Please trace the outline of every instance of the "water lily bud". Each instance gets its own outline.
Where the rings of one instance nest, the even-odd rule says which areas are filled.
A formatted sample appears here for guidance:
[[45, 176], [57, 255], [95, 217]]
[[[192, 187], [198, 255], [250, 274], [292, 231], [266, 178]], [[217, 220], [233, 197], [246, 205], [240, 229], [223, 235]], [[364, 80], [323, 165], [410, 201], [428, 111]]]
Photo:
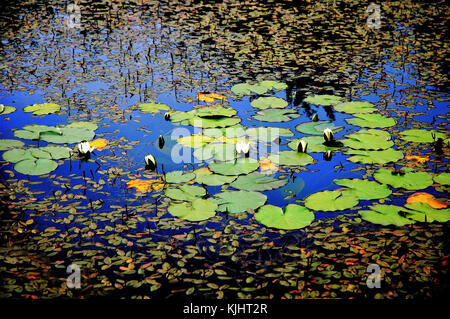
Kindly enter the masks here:
[[156, 160], [153, 155], [149, 154], [151, 155], [146, 155], [144, 159], [146, 164], [146, 168], [151, 169], [149, 170], [153, 170], [155, 169], [157, 164], [156, 161]]
[[5, 106], [2, 104], [0, 104], [0, 113], [1, 113], [5, 110]]
[[334, 135], [331, 129], [330, 128], [326, 128], [325, 130], [324, 128], [323, 135], [326, 143], [330, 143], [334, 141]]
[[323, 153], [323, 159], [326, 161], [331, 161], [333, 155], [331, 151], [327, 151]]
[[308, 144], [305, 140], [300, 140], [297, 145], [297, 152], [305, 153], [307, 152], [307, 148]]
[[159, 135], [158, 140], [158, 145], [161, 150], [164, 146], [165, 142], [165, 141], [163, 136], [161, 135]]
[[319, 121], [318, 114], [316, 113], [312, 116], [311, 120], [314, 122], [315, 122]]
[[167, 111], [164, 115], [164, 119], [167, 121], [171, 120], [170, 119], [170, 113], [168, 112]]
[[84, 141], [84, 142], [79, 143], [77, 146], [77, 148], [80, 154], [85, 155], [89, 154], [96, 148], [90, 146], [89, 142]]
[[243, 141], [236, 144], [236, 150], [238, 154], [242, 154], [246, 156], [247, 157], [249, 156], [250, 148], [250, 144], [248, 142], [244, 141]]

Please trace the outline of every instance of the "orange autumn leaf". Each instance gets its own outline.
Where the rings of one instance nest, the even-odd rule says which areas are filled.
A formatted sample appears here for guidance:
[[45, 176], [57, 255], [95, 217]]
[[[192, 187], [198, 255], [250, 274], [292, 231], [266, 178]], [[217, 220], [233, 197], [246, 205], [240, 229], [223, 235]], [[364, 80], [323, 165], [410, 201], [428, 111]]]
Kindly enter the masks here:
[[147, 192], [150, 188], [155, 191], [159, 190], [163, 185], [159, 179], [145, 180], [140, 179], [137, 179], [127, 182], [127, 188], [136, 188], [137, 191], [143, 192]]
[[96, 147], [94, 148], [100, 151], [104, 149], [107, 145], [108, 141], [106, 139], [102, 138], [99, 138], [90, 142], [89, 143], [90, 147]]
[[446, 201], [440, 201], [436, 200], [434, 196], [430, 194], [422, 192], [418, 192], [409, 196], [407, 199], [407, 203], [409, 204], [417, 202], [427, 203], [430, 207], [438, 209], [445, 208], [446, 208], [448, 204], [447, 203]]
[[408, 166], [415, 166], [417, 164], [422, 164], [427, 162], [428, 160], [429, 162], [430, 157], [428, 156], [409, 155], [408, 155], [404, 156], [405, 160], [411, 160], [415, 162], [413, 165], [405, 165]]
[[278, 166], [274, 164], [267, 158], [262, 157], [261, 160], [258, 160], [262, 172], [269, 172], [276, 171], [278, 170]]
[[200, 101], [209, 102], [213, 102], [217, 99], [218, 99], [222, 100], [226, 98], [222, 95], [216, 93], [212, 93], [200, 92], [196, 95], [196, 98]]

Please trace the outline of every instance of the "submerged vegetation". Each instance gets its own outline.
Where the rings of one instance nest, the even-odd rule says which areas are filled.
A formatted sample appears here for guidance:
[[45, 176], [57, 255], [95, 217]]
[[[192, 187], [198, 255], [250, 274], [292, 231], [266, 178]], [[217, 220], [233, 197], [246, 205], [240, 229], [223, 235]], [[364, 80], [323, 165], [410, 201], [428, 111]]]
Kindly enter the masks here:
[[[375, 31], [365, 25], [367, 4], [356, 1], [320, 1], [301, 4], [264, 2], [184, 3], [141, 1], [133, 2], [79, 1], [80, 26], [72, 26], [64, 2], [10, 3], [0, 16], [1, 40], [0, 153], [0, 202], [1, 212], [0, 297], [9, 298], [93, 297], [158, 298], [193, 296], [211, 298], [430, 298], [448, 294], [448, 232], [450, 212], [446, 198], [450, 187], [447, 73], [446, 66], [445, 19], [439, 21], [442, 3], [425, 5], [410, 1], [382, 4], [383, 27]], [[81, 267], [81, 289], [67, 288], [67, 267], [74, 263]], [[366, 284], [371, 263], [380, 267], [382, 288], [371, 289]]]

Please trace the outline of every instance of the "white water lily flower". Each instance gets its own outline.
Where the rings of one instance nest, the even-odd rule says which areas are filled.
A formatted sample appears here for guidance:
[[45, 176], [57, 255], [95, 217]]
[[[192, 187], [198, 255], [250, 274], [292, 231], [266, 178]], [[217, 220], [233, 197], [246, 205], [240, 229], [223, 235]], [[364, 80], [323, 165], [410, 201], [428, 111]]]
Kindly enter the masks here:
[[150, 154], [148, 155], [146, 155], [144, 159], [147, 167], [149, 167], [151, 169], [155, 169], [156, 167], [156, 160], [154, 156]]
[[308, 144], [305, 140], [304, 141], [303, 139], [299, 141], [297, 145], [297, 152], [306, 153]]
[[243, 141], [236, 143], [236, 150], [238, 154], [243, 154], [248, 155], [250, 150], [250, 144], [247, 142]]
[[329, 143], [334, 141], [334, 136], [333, 131], [329, 128], [325, 128], [327, 129], [324, 129], [323, 133], [325, 141], [325, 142]]
[[90, 142], [82, 142], [77, 145], [78, 150], [82, 155], [86, 155], [90, 153], [95, 150], [95, 147], [91, 147], [89, 143]]

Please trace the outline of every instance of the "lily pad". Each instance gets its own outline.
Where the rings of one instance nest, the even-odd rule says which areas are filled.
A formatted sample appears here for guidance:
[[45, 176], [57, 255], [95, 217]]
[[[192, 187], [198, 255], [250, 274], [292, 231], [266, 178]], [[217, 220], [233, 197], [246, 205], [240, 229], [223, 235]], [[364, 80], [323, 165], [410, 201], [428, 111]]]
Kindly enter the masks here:
[[181, 111], [176, 111], [170, 112], [170, 121], [173, 122], [182, 122], [187, 121], [195, 116], [196, 113], [194, 109], [190, 111], [185, 112]]
[[227, 138], [234, 138], [241, 137], [245, 135], [245, 129], [242, 125], [238, 124], [230, 127], [220, 128], [208, 128], [203, 130], [203, 135], [216, 138], [219, 138], [223, 136]]
[[266, 174], [258, 172], [254, 172], [247, 175], [239, 176], [236, 181], [235, 181], [229, 185], [237, 189], [252, 191], [263, 191], [275, 189], [284, 186], [288, 181], [288, 179], [278, 179], [273, 176]]
[[256, 120], [260, 121], [271, 122], [285, 122], [290, 121], [300, 116], [297, 112], [296, 110], [290, 109], [268, 109], [260, 111], [259, 111], [253, 116]]
[[195, 127], [205, 128], [220, 127], [226, 127], [233, 126], [239, 123], [240, 123], [241, 119], [236, 117], [231, 117], [209, 118], [205, 118], [197, 116], [194, 116], [188, 120], [189, 125], [191, 125]]
[[230, 117], [236, 114], [238, 112], [234, 109], [229, 107], [228, 108], [222, 107], [203, 107], [195, 110], [195, 115], [204, 118], [215, 118], [226, 117]]
[[247, 211], [247, 209], [253, 209], [255, 210], [266, 202], [267, 198], [264, 194], [258, 192], [250, 191], [227, 191], [213, 195], [213, 199], [218, 205], [218, 212], [238, 213]]
[[84, 129], [95, 131], [98, 127], [99, 126], [95, 123], [86, 121], [79, 121], [77, 122], [73, 122], [65, 126], [65, 127], [69, 127], [86, 128]]
[[305, 227], [311, 224], [315, 217], [313, 212], [302, 206], [294, 204], [289, 204], [283, 208], [277, 206], [271, 205], [267, 205], [260, 207], [255, 215], [255, 219], [265, 226], [272, 228], [280, 229], [289, 230], [297, 229]]
[[218, 206], [215, 202], [209, 199], [196, 199], [191, 202], [177, 203], [170, 203], [168, 208], [168, 212], [172, 215], [176, 217], [190, 221], [201, 221], [213, 217]]
[[355, 118], [351, 118], [345, 119], [346, 122], [353, 125], [362, 127], [373, 128], [384, 128], [394, 126], [397, 122], [392, 118], [385, 117], [380, 114], [375, 113], [377, 114], [354, 114]]
[[24, 146], [24, 144], [22, 141], [11, 139], [0, 139], [0, 151], [7, 150], [15, 148], [19, 148]]
[[392, 148], [388, 148], [390, 149], [378, 151], [356, 150], [349, 149], [346, 153], [352, 156], [346, 159], [352, 162], [358, 163], [371, 164], [383, 164], [391, 162], [396, 162], [403, 158], [403, 153], [399, 151]]
[[178, 171], [173, 171], [165, 173], [165, 181], [168, 183], [185, 183], [194, 179], [195, 178], [195, 174], [191, 172], [189, 172], [177, 170]]
[[[324, 138], [321, 136], [308, 136], [301, 138], [301, 139], [308, 143], [307, 150], [307, 152], [320, 152], [335, 151], [339, 150], [342, 146], [332, 146], [324, 145]], [[288, 143], [288, 147], [296, 151], [297, 149], [297, 145], [300, 140], [300, 139], [294, 139]], [[340, 145], [337, 142], [336, 145]]]
[[334, 106], [334, 109], [339, 112], [350, 113], [350, 114], [361, 113], [371, 113], [375, 111], [377, 110], [375, 109], [373, 104], [369, 102], [353, 101], [351, 102], [347, 102], [338, 104]]
[[407, 213], [411, 211], [402, 207], [393, 205], [387, 205], [377, 204], [369, 206], [370, 210], [364, 210], [357, 212], [360, 214], [361, 218], [372, 223], [378, 224], [386, 226], [389, 225], [402, 226], [416, 223], [415, 221], [404, 217], [401, 215], [402, 211], [405, 217]]
[[384, 184], [380, 184], [374, 181], [363, 180], [359, 179], [335, 179], [334, 182], [335, 184], [349, 188], [349, 189], [346, 194], [352, 194], [357, 196], [361, 200], [369, 200], [385, 198], [389, 196], [392, 192], [388, 186]]
[[44, 159], [41, 158], [37, 159], [26, 159], [16, 163], [14, 166], [14, 168], [17, 172], [28, 175], [41, 175], [49, 173], [56, 169], [59, 166], [56, 162], [50, 159]]
[[398, 174], [393, 174], [392, 175], [393, 171], [386, 169], [380, 169], [374, 173], [374, 177], [377, 181], [381, 183], [390, 185], [395, 188], [403, 188], [409, 190], [415, 190], [424, 189], [432, 185], [433, 181], [431, 175], [425, 172], [412, 172], [412, 170], [407, 168], [403, 168], [404, 175]]
[[246, 134], [251, 138], [262, 142], [270, 142], [280, 137], [281, 136], [292, 136], [294, 135], [291, 130], [287, 128], [269, 127], [253, 127], [255, 128], [250, 128], [246, 130]]
[[313, 210], [320, 211], [336, 211], [348, 209], [357, 205], [359, 201], [357, 196], [347, 191], [323, 191], [312, 194], [305, 199], [305, 206]]
[[6, 106], [2, 104], [0, 104], [0, 115], [4, 115], [9, 114], [17, 110], [15, 109], [17, 108], [10, 106]]
[[87, 129], [83, 128], [71, 127], [62, 127], [60, 133], [53, 131], [45, 131], [40, 134], [40, 139], [48, 142], [55, 143], [62, 143], [66, 144], [78, 143], [84, 141], [88, 141], [93, 139], [95, 135], [94, 131]]
[[320, 105], [324, 106], [335, 105], [341, 103], [342, 98], [337, 96], [331, 95], [312, 95], [304, 99], [304, 103], [305, 102], [315, 105]]
[[342, 141], [343, 144], [353, 149], [374, 150], [380, 150], [389, 148], [395, 144], [388, 138], [381, 134], [376, 134], [364, 133], [356, 132], [345, 136], [348, 137]]
[[25, 149], [15, 148], [4, 152], [2, 156], [4, 160], [8, 162], [15, 163], [28, 159], [33, 160], [37, 159], [33, 157], [29, 149]]
[[226, 176], [218, 174], [215, 174], [208, 169], [207, 167], [203, 167], [193, 171], [196, 175], [195, 180], [196, 183], [203, 184], [209, 186], [219, 186], [233, 182], [236, 178], [236, 176]]
[[450, 220], [450, 209], [436, 209], [429, 206], [428, 204], [420, 202], [414, 202], [416, 203], [406, 204], [405, 207], [412, 210], [414, 210], [408, 214], [407, 217], [420, 222], [428, 222], [430, 223], [435, 221], [440, 222], [446, 222]]
[[316, 122], [308, 122], [300, 124], [295, 127], [297, 131], [301, 133], [313, 135], [323, 135], [323, 130], [327, 128], [330, 128], [335, 134], [343, 129], [343, 127], [338, 127], [333, 125], [331, 121], [318, 121]]
[[69, 158], [72, 151], [70, 148], [62, 146], [58, 146], [48, 145], [49, 146], [41, 147], [38, 149], [49, 153], [52, 159], [62, 159]]
[[167, 105], [162, 103], [158, 103], [153, 102], [149, 103], [143, 103], [138, 105], [139, 110], [144, 113], [150, 113], [154, 114], [159, 113], [160, 110], [168, 110], [171, 108]]
[[408, 129], [410, 130], [405, 130], [399, 133], [402, 137], [402, 139], [403, 139], [410, 142], [423, 143], [431, 143], [434, 141], [433, 136], [434, 134], [436, 139], [439, 138], [446, 139], [446, 135], [443, 133], [432, 130], [432, 131], [421, 129]]
[[171, 199], [185, 201], [193, 201], [198, 198], [203, 196], [206, 194], [206, 190], [202, 187], [194, 185], [189, 185], [183, 184], [185, 185], [180, 185], [172, 186], [168, 187], [165, 192], [165, 195], [171, 198]]
[[35, 104], [27, 106], [24, 108], [24, 112], [32, 112], [33, 115], [45, 115], [57, 112], [60, 110], [60, 106], [58, 104], [52, 103], [43, 103], [41, 104]]
[[450, 185], [450, 173], [443, 172], [438, 175], [434, 176], [433, 178], [435, 182], [440, 184], [443, 185]]
[[247, 174], [254, 171], [259, 167], [259, 163], [255, 159], [249, 158], [241, 158], [234, 161], [224, 162], [211, 162], [208, 166], [210, 170], [216, 173], [224, 175], [236, 175]]
[[299, 165], [303, 166], [314, 163], [314, 159], [309, 155], [305, 153], [302, 153], [294, 151], [281, 151], [277, 154], [270, 154], [268, 158], [272, 162], [279, 165], [295, 166]]
[[267, 92], [269, 90], [266, 86], [258, 84], [242, 83], [238, 83], [240, 84], [232, 85], [231, 90], [234, 94], [239, 95], [250, 95], [254, 93], [257, 94], [263, 94]]
[[205, 136], [196, 134], [190, 136], [182, 137], [178, 138], [177, 142], [183, 146], [193, 148], [199, 148], [213, 141], [215, 139], [214, 138], [207, 136]]
[[275, 89], [276, 90], [284, 90], [287, 88], [287, 84], [286, 84], [282, 82], [270, 80], [265, 80], [258, 83], [260, 85], [267, 88], [269, 90]]
[[288, 105], [287, 101], [281, 98], [271, 96], [269, 97], [260, 97], [254, 100], [250, 103], [252, 107], [258, 108], [259, 109], [278, 108], [284, 108]]

